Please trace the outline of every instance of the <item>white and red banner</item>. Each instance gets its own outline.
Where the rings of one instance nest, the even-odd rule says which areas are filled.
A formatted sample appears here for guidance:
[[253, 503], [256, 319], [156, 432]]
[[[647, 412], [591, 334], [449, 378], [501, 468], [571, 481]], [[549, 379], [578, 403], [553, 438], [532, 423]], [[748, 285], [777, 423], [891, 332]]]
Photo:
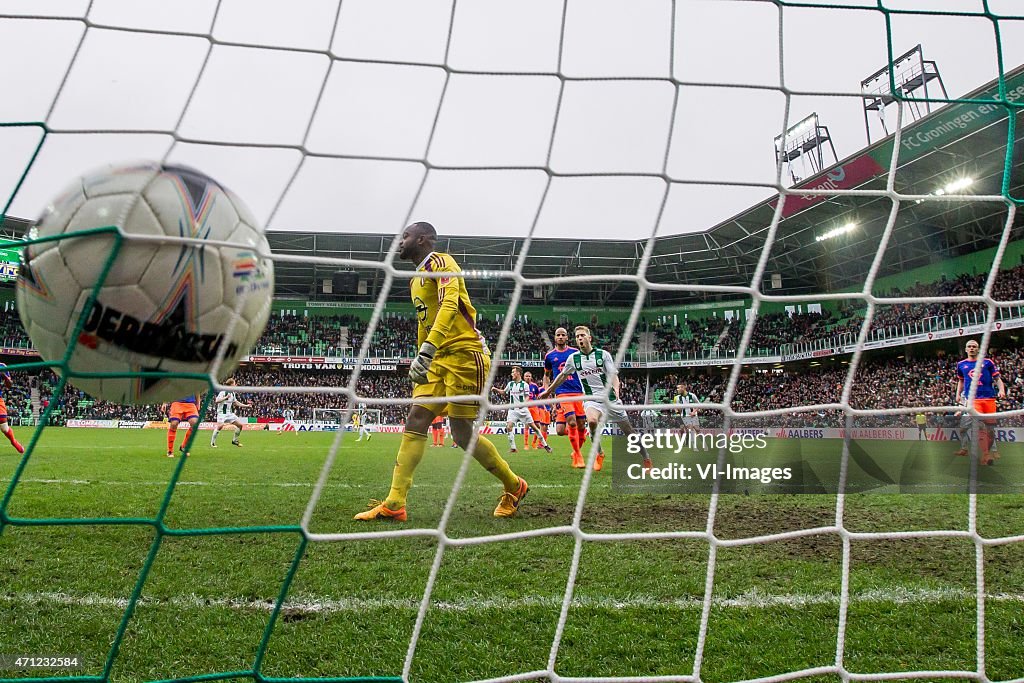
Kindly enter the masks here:
[[[323, 357], [272, 355], [246, 356], [243, 361], [254, 363], [280, 363], [286, 369], [344, 370], [353, 370], [357, 365], [357, 359], [349, 357]], [[363, 359], [360, 368], [365, 371], [396, 371], [399, 363], [409, 364], [412, 359], [386, 358], [373, 357]]]
[[79, 428], [119, 428], [119, 420], [105, 420], [83, 419], [71, 419], [66, 422], [66, 427]]

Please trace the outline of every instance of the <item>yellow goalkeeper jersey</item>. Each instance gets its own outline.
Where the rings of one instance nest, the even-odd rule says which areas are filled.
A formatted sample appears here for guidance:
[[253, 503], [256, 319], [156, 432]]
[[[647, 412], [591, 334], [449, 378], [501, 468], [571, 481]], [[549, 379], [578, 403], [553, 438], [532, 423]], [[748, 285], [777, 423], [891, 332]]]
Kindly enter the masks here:
[[[490, 354], [485, 340], [475, 326], [476, 312], [470, 300], [463, 277], [452, 276], [436, 278], [413, 277], [410, 284], [411, 296], [418, 321], [418, 346], [427, 340], [441, 351], [471, 350]], [[460, 272], [461, 268], [450, 254], [431, 252], [417, 267], [417, 272]]]

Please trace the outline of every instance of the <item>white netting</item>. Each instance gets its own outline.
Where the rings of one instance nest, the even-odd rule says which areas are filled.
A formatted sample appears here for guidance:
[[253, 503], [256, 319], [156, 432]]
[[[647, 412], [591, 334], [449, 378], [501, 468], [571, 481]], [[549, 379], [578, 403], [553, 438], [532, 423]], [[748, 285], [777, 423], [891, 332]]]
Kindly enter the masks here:
[[[1015, 218], [1015, 204], [1002, 195], [943, 197], [899, 193], [893, 171], [884, 191], [828, 190], [829, 196], [884, 197], [892, 202], [889, 220], [860, 293], [772, 296], [760, 288], [779, 230], [784, 201], [778, 204], [749, 287], [729, 287], [651, 282], [645, 277], [658, 234], [698, 230], [710, 225], [700, 194], [715, 185], [731, 187], [743, 203], [780, 190], [787, 197], [822, 193], [784, 190], [779, 167], [738, 163], [723, 149], [760, 145], [799, 119], [808, 100], [822, 93], [859, 114], [860, 93], [837, 84], [835, 67], [800, 67], [824, 46], [870, 44], [869, 66], [892, 57], [894, 33], [911, 33], [907, 22], [948, 21], [967, 28], [955, 41], [967, 52], [998, 44], [1003, 64], [1022, 16], [1011, 2], [946, 3], [842, 2], [828, 8], [799, 2], [579, 2], [543, 3], [402, 2], [380, 15], [366, 2], [273, 3], [209, 2], [184, 15], [154, 3], [94, 2], [47, 6], [48, 17], [19, 13], [21, 3], [0, 3], [1, 26], [19, 54], [4, 81], [5, 144], [20, 165], [0, 170], [10, 193], [9, 214], [33, 216], [44, 198], [73, 171], [137, 155], [194, 164], [236, 189], [273, 228], [396, 231], [416, 217], [429, 217], [444, 233], [525, 235], [519, 256], [510, 271], [465, 273], [467, 278], [507, 278], [516, 283], [508, 308], [514, 314], [525, 287], [569, 281], [632, 283], [638, 290], [623, 339], [632, 337], [649, 290], [718, 292], [749, 297], [754, 315], [762, 303], [857, 298], [868, 308], [839, 403], [800, 407], [842, 409], [849, 417], [878, 413], [851, 408], [850, 393], [876, 305], [939, 300], [876, 297], [873, 286], [902, 204], [918, 200], [994, 202], [1009, 206], [1003, 233], [983, 294], [956, 299], [985, 304], [989, 314], [981, 352], [987, 351], [997, 305], [991, 291]], [[705, 531], [599, 534], [581, 529], [593, 472], [585, 470], [571, 524], [491, 536], [456, 538], [448, 535], [449, 521], [472, 458], [465, 456], [437, 528], [335, 534], [313, 533], [308, 529], [343, 442], [339, 434], [327, 457], [301, 523], [310, 543], [422, 536], [438, 544], [401, 675], [408, 680], [444, 554], [449, 548], [564, 534], [576, 542], [547, 667], [492, 680], [571, 680], [558, 673], [558, 656], [574, 593], [583, 543], [650, 539], [690, 539], [708, 543], [709, 555], [693, 669], [668, 676], [585, 680], [701, 681], [719, 549], [831, 534], [843, 541], [842, 581], [835, 660], [816, 668], [787, 672], [764, 680], [785, 680], [829, 673], [847, 680], [941, 677], [986, 680], [984, 552], [987, 547], [1024, 541], [1024, 536], [985, 538], [977, 532], [977, 498], [971, 495], [965, 530], [854, 532], [844, 526], [845, 495], [837, 496], [834, 524], [769, 535], [724, 540], [715, 535], [718, 494], [712, 496]], [[973, 542], [976, 551], [977, 669], [852, 674], [844, 664], [852, 541], [856, 540], [958, 538]], [[635, 274], [529, 278], [522, 275], [534, 237], [595, 234], [622, 227], [646, 240]], [[382, 264], [318, 257], [318, 265], [379, 267], [385, 281], [358, 356], [365, 358], [389, 293], [409, 275], [396, 267], [395, 241]], [[360, 362], [346, 387], [235, 387], [236, 392], [343, 393], [354, 404], [412, 403], [357, 394]], [[759, 72], [750, 58], [729, 61], [714, 78], [699, 68], [741, 44], [768, 41], [774, 46], [759, 56], [772, 67]], [[731, 404], [754, 327], [750, 315], [722, 402], [704, 407], [721, 410], [728, 421], [740, 415]], [[58, 58], [47, 62], [12, 35], [46, 36]], [[855, 26], [829, 35], [813, 23], [830, 12]], [[499, 358], [515, 316], [508, 315], [493, 349]], [[985, 77], [963, 76], [971, 87], [997, 74], [992, 56]], [[897, 169], [901, 139], [898, 126], [889, 169]], [[714, 125], [724, 111], [743, 113], [723, 127]], [[361, 89], [368, 80], [381, 86], [370, 101]], [[101, 78], [117, 66], [127, 70], [123, 79]], [[371, 139], [358, 134], [369, 120], [378, 134]], [[857, 33], [860, 22], [871, 22], [880, 33]], [[639, 27], [650, 32], [638, 40], [623, 41]], [[299, 256], [275, 256], [276, 262], [310, 261]], [[53, 88], [33, 86], [44, 75]], [[871, 70], [853, 66], [855, 78]], [[266, 21], [246, 20], [247, 11]]]

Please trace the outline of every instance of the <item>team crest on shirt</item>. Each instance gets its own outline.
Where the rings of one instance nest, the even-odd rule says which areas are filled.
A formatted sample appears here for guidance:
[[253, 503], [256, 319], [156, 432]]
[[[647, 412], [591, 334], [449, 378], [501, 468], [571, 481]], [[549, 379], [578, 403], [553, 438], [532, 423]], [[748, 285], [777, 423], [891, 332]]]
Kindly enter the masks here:
[[428, 307], [421, 298], [415, 296], [414, 300], [414, 305], [418, 318], [421, 322], [425, 322], [427, 318], [428, 311]]
[[453, 279], [450, 275], [449, 277], [445, 277], [439, 278], [438, 283], [439, 286], [445, 286], [451, 283]]

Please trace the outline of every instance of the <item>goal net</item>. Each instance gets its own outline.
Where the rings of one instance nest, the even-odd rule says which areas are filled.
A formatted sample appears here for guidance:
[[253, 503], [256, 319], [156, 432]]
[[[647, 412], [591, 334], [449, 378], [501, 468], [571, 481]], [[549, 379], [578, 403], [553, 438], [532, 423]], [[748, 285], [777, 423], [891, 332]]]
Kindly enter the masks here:
[[[0, 173], [5, 231], [20, 240], [56, 189], [90, 167], [141, 157], [196, 166], [233, 189], [276, 236], [280, 296], [295, 301], [336, 273], [361, 268], [371, 288], [359, 303], [373, 306], [342, 387], [319, 374], [254, 377], [233, 390], [293, 405], [295, 395], [316, 397], [298, 418], [340, 424], [342, 396], [380, 424], [413, 399], [364, 389], [370, 363], [415, 313], [403, 292], [414, 278], [393, 236], [415, 219], [435, 224], [476, 302], [500, 302], [486, 386], [504, 386], [509, 363], [522, 353], [516, 326], [542, 302], [552, 318], [590, 326], [619, 366], [656, 372], [671, 396], [684, 379], [700, 390], [697, 431], [769, 430], [777, 461], [786, 466], [825, 453], [837, 478], [809, 497], [616, 491], [609, 472], [568, 468], [566, 459], [509, 459], [532, 492], [514, 521], [490, 517], [499, 489], [468, 454], [428, 450], [415, 474], [408, 524], [370, 526], [348, 521], [371, 497], [386, 494], [399, 441], [355, 453], [340, 436], [319, 442], [270, 436], [262, 456], [241, 467], [195, 455], [149, 470], [151, 416], [89, 405], [88, 426], [120, 428], [98, 448], [45, 427], [19, 431], [28, 451], [0, 462], [0, 573], [13, 578], [0, 594], [0, 681], [88, 676], [87, 680], [730, 681], [946, 679], [1024, 680], [1019, 653], [1024, 537], [1017, 500], [1007, 496], [859, 496], [844, 485], [854, 466], [888, 477], [890, 463], [868, 461], [857, 427], [887, 429], [964, 410], [945, 378], [922, 400], [905, 397], [938, 372], [954, 376], [952, 351], [907, 375], [888, 366], [874, 374], [865, 352], [915, 341], [978, 339], [982, 358], [1006, 341], [1024, 303], [1005, 276], [1017, 257], [1024, 12], [1016, 0], [411, 1], [195, 2], [187, 7], [107, 0], [0, 4], [0, 48], [9, 67], [0, 78]], [[886, 277], [931, 262], [933, 282], [967, 283], [952, 291], [892, 285]], [[685, 432], [689, 410], [646, 394], [629, 412], [659, 411], [676, 433]], [[788, 339], [811, 306], [836, 312], [826, 337]], [[943, 277], [941, 257], [975, 252], [973, 278]], [[70, 415], [63, 379], [42, 411], [42, 426]], [[309, 357], [331, 356], [317, 341], [274, 338], [268, 347], [309, 346]], [[481, 415], [502, 416], [509, 405], [485, 389]], [[31, 669], [33, 660], [74, 656], [82, 665]], [[511, 250], [473, 249], [471, 238], [502, 240]], [[9, 363], [15, 384], [41, 364]], [[983, 455], [976, 453], [964, 461], [976, 486]], [[406, 302], [393, 321], [386, 306], [396, 290]], [[1018, 418], [1021, 403], [1003, 403], [999, 419]], [[609, 325], [601, 312], [615, 304], [627, 312]], [[726, 465], [730, 449], [716, 446], [712, 463]], [[588, 437], [583, 454], [594, 465], [598, 446]], [[604, 441], [615, 463], [626, 452]], [[261, 452], [252, 438], [239, 458]], [[377, 253], [355, 238], [372, 234]]]

